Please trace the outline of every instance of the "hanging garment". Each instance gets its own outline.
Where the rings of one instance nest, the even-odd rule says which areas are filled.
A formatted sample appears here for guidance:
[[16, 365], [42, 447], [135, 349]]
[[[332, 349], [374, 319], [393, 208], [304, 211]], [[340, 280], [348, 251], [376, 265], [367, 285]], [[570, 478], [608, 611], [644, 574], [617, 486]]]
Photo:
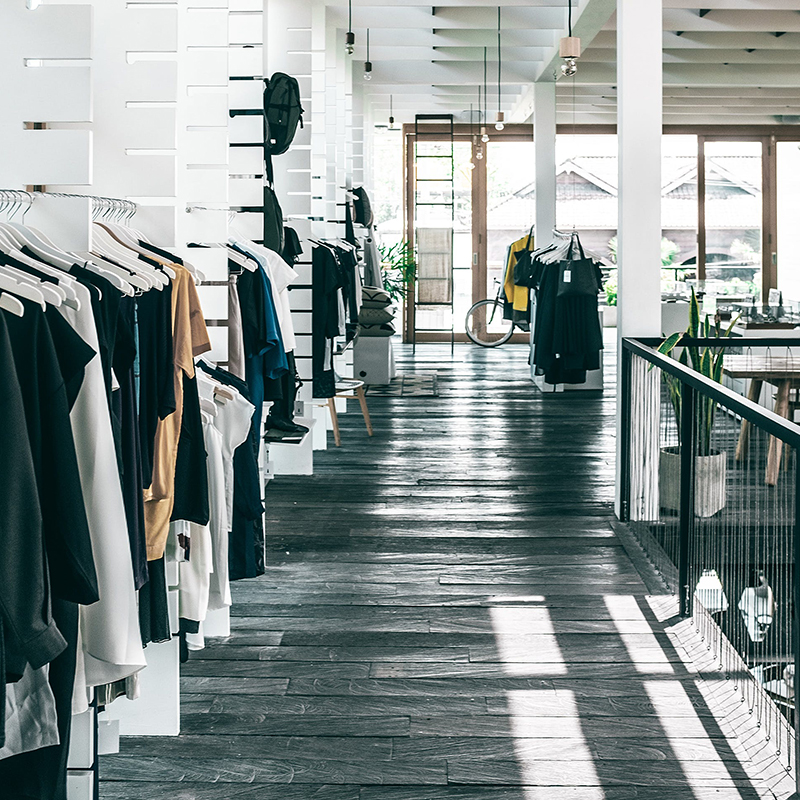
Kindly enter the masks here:
[[[70, 415], [98, 582], [100, 601], [92, 605], [80, 607], [81, 620], [80, 625], [85, 673], [75, 685], [94, 686], [125, 678], [145, 666], [139, 631], [137, 608], [127, 524], [100, 355], [95, 355], [85, 368], [85, 378]], [[95, 353], [99, 350], [89, 288], [76, 284], [81, 307], [78, 311], [63, 304], [58, 310]], [[82, 706], [87, 706], [84, 692]]]
[[380, 288], [384, 288], [383, 274], [381, 267], [381, 257], [377, 242], [377, 235], [372, 227], [369, 227], [367, 236], [364, 241], [364, 285], [367, 287]]
[[[4, 424], [0, 428], [0, 451], [5, 455], [0, 462], [2, 473], [0, 500], [0, 541], [3, 557], [0, 561], [0, 606], [6, 653], [9, 641], [15, 641], [26, 661], [35, 669], [53, 661], [66, 648], [67, 643], [53, 620], [48, 598], [41, 513], [34, 465], [28, 434], [22, 394], [18, 380], [4, 315], [0, 312], [0, 369], [4, 378], [3, 390], [0, 394], [0, 414]], [[21, 676], [25, 666], [16, 673]]]
[[[229, 560], [230, 580], [254, 577], [264, 572], [264, 545], [263, 512], [257, 455], [260, 442], [259, 429], [254, 407], [253, 417], [246, 441], [235, 450], [233, 462], [234, 480], [233, 503], [229, 541]], [[248, 385], [224, 370], [213, 368], [202, 360], [197, 363], [205, 372], [226, 386], [233, 386], [246, 400], [251, 401]]]
[[147, 490], [151, 486], [153, 474], [155, 443], [158, 424], [176, 411], [175, 383], [174, 378], [172, 305], [173, 286], [171, 282], [160, 291], [152, 290], [138, 297], [136, 310], [138, 343], [135, 370], [137, 378], [139, 419], [143, 485]]
[[201, 411], [196, 377], [189, 378], [185, 373], [182, 377], [183, 383], [183, 399], [184, 403], [181, 428], [176, 461], [174, 499], [171, 520], [185, 520], [202, 526], [207, 525], [209, 518], [209, 490], [207, 476], [207, 453], [205, 447], [204, 426]]
[[244, 379], [245, 373], [245, 363], [242, 314], [238, 291], [238, 273], [230, 273], [228, 283], [228, 357], [227, 368], [234, 376]]
[[[520, 312], [529, 319], [530, 297], [529, 287], [517, 285], [514, 279], [514, 268], [516, 264], [517, 255], [528, 248], [530, 234], [527, 234], [511, 244], [509, 250], [506, 265], [504, 284], [504, 291], [506, 300], [511, 303], [513, 311]], [[529, 246], [533, 247], [532, 240]]]
[[137, 356], [136, 300], [131, 297], [123, 297], [117, 320], [117, 334], [115, 343], [113, 369], [120, 387], [112, 395], [112, 415], [119, 423], [119, 460], [134, 575], [134, 585], [137, 592], [148, 581], [146, 539], [144, 519], [142, 462], [141, 445], [139, 434], [140, 428], [136, 387], [135, 364]]
[[25, 406], [29, 440], [34, 459], [50, 576], [49, 585], [56, 597], [90, 606], [99, 599], [98, 583], [72, 428], [70, 422], [70, 409], [65, 383], [82, 379], [87, 365], [96, 355], [52, 306], [45, 312], [26, 299], [24, 316], [20, 317], [5, 312], [7, 328]]
[[312, 263], [312, 351], [313, 395], [318, 398], [332, 397], [335, 393], [335, 379], [333, 367], [333, 340], [340, 335], [340, 323], [341, 287], [345, 284], [333, 248], [319, 244], [313, 248]]
[[195, 285], [191, 275], [185, 267], [175, 265], [176, 278], [172, 282], [172, 309], [173, 381], [176, 410], [164, 419], [159, 420], [156, 437], [152, 486], [145, 492], [145, 518], [148, 558], [155, 561], [163, 556], [174, 502], [175, 474], [183, 412], [183, 376], [194, 378], [194, 358], [211, 349], [210, 343]]
[[[570, 267], [571, 259], [549, 263], [545, 263], [535, 258], [536, 305], [533, 360], [537, 375], [543, 375], [547, 383], [585, 384], [587, 371], [598, 370], [603, 343], [596, 295], [559, 295], [559, 289], [564, 271]], [[600, 286], [600, 272], [595, 261], [592, 266]]]
[[48, 664], [34, 671], [27, 663], [22, 678], [14, 683], [9, 683], [6, 687], [5, 726], [5, 743], [0, 749], [0, 760], [25, 753], [60, 744], [55, 697], [48, 679], [49, 673]]

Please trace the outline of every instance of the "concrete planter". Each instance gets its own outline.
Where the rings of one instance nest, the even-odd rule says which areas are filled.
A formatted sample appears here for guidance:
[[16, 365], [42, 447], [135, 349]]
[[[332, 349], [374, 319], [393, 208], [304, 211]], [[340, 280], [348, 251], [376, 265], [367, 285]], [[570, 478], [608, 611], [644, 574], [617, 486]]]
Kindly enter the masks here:
[[[695, 476], [694, 499], [695, 515], [699, 517], [711, 517], [725, 507], [726, 501], [725, 493], [726, 479], [726, 452], [714, 452], [709, 456], [695, 456]], [[680, 511], [680, 447], [670, 447], [661, 450], [659, 477], [660, 504], [663, 509], [674, 511]]]

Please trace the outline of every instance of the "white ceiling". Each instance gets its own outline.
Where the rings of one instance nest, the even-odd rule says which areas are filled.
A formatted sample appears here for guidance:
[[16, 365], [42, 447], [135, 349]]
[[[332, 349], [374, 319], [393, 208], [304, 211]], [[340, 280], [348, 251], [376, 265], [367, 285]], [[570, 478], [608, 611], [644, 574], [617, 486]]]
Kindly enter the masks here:
[[[716, 123], [765, 124], [800, 115], [800, 0], [664, 0], [664, 121], [668, 124]], [[412, 121], [415, 113], [465, 113], [478, 100], [478, 86], [483, 83], [483, 47], [488, 47], [489, 118], [493, 120], [497, 107], [497, 6], [476, 0], [442, 0], [435, 5], [419, 5], [415, 0], [353, 0], [353, 27], [357, 37], [354, 73], [359, 80], [366, 55], [366, 28], [370, 28], [370, 56], [374, 66], [373, 79], [364, 85], [376, 122], [388, 116], [389, 98], [392, 94], [397, 121]], [[560, 63], [557, 54], [558, 40], [566, 34], [568, 0], [502, 0], [502, 109], [517, 122], [529, 117], [531, 83], [551, 78]], [[616, 122], [616, 0], [573, 0], [574, 33], [583, 39], [584, 50], [576, 80], [558, 82], [559, 122], [608, 123]], [[338, 27], [347, 28], [347, 0], [329, 0], [328, 5]]]

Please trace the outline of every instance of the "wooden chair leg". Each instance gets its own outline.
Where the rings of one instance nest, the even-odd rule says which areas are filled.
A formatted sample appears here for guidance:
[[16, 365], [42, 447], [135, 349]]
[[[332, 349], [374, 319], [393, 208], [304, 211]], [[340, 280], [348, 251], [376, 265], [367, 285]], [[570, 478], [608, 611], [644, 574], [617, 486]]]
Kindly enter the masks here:
[[[767, 459], [766, 478], [765, 483], [770, 486], [776, 486], [781, 465], [781, 460], [783, 448], [783, 442], [775, 437], [770, 437]], [[789, 411], [789, 401], [790, 381], [782, 381], [778, 384], [775, 405], [775, 413], [782, 417], [787, 418]]]
[[365, 422], [368, 434], [371, 438], [374, 434], [366, 399], [365, 391], [363, 386], [360, 386], [355, 389]]
[[337, 447], [341, 447], [341, 439], [337, 412], [335, 402], [335, 397], [328, 397], [328, 407], [331, 415], [335, 444]]
[[[750, 423], [743, 419], [741, 425], [741, 431], [735, 454], [735, 460], [738, 462], [745, 462], [748, 456], [750, 433]], [[759, 402], [763, 381], [759, 379], [752, 379], [748, 393], [748, 399], [756, 403]]]

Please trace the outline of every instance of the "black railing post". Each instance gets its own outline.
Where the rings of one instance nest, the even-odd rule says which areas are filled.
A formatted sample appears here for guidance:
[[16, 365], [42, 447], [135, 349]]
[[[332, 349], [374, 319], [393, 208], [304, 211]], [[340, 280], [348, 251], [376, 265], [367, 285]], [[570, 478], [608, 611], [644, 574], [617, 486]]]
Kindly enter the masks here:
[[622, 341], [620, 347], [621, 368], [620, 383], [620, 415], [621, 427], [620, 456], [621, 462], [619, 466], [620, 482], [620, 518], [622, 522], [630, 522], [630, 476], [631, 472], [630, 451], [632, 420], [632, 365], [633, 355]]
[[684, 382], [681, 386], [680, 440], [680, 503], [678, 585], [680, 612], [681, 617], [691, 616], [692, 611], [691, 595], [689, 583], [689, 552], [694, 520], [695, 448], [696, 393], [694, 388]]
[[794, 652], [794, 680], [793, 684], [794, 704], [794, 721], [795, 743], [794, 751], [795, 757], [794, 774], [796, 790], [794, 798], [800, 797], [800, 705], [797, 701], [800, 681], [800, 582], [797, 565], [800, 554], [800, 451], [798, 451], [795, 460], [795, 496], [793, 538], [793, 557], [791, 562], [794, 568], [792, 573], [794, 610], [792, 619], [793, 625], [792, 635]]

